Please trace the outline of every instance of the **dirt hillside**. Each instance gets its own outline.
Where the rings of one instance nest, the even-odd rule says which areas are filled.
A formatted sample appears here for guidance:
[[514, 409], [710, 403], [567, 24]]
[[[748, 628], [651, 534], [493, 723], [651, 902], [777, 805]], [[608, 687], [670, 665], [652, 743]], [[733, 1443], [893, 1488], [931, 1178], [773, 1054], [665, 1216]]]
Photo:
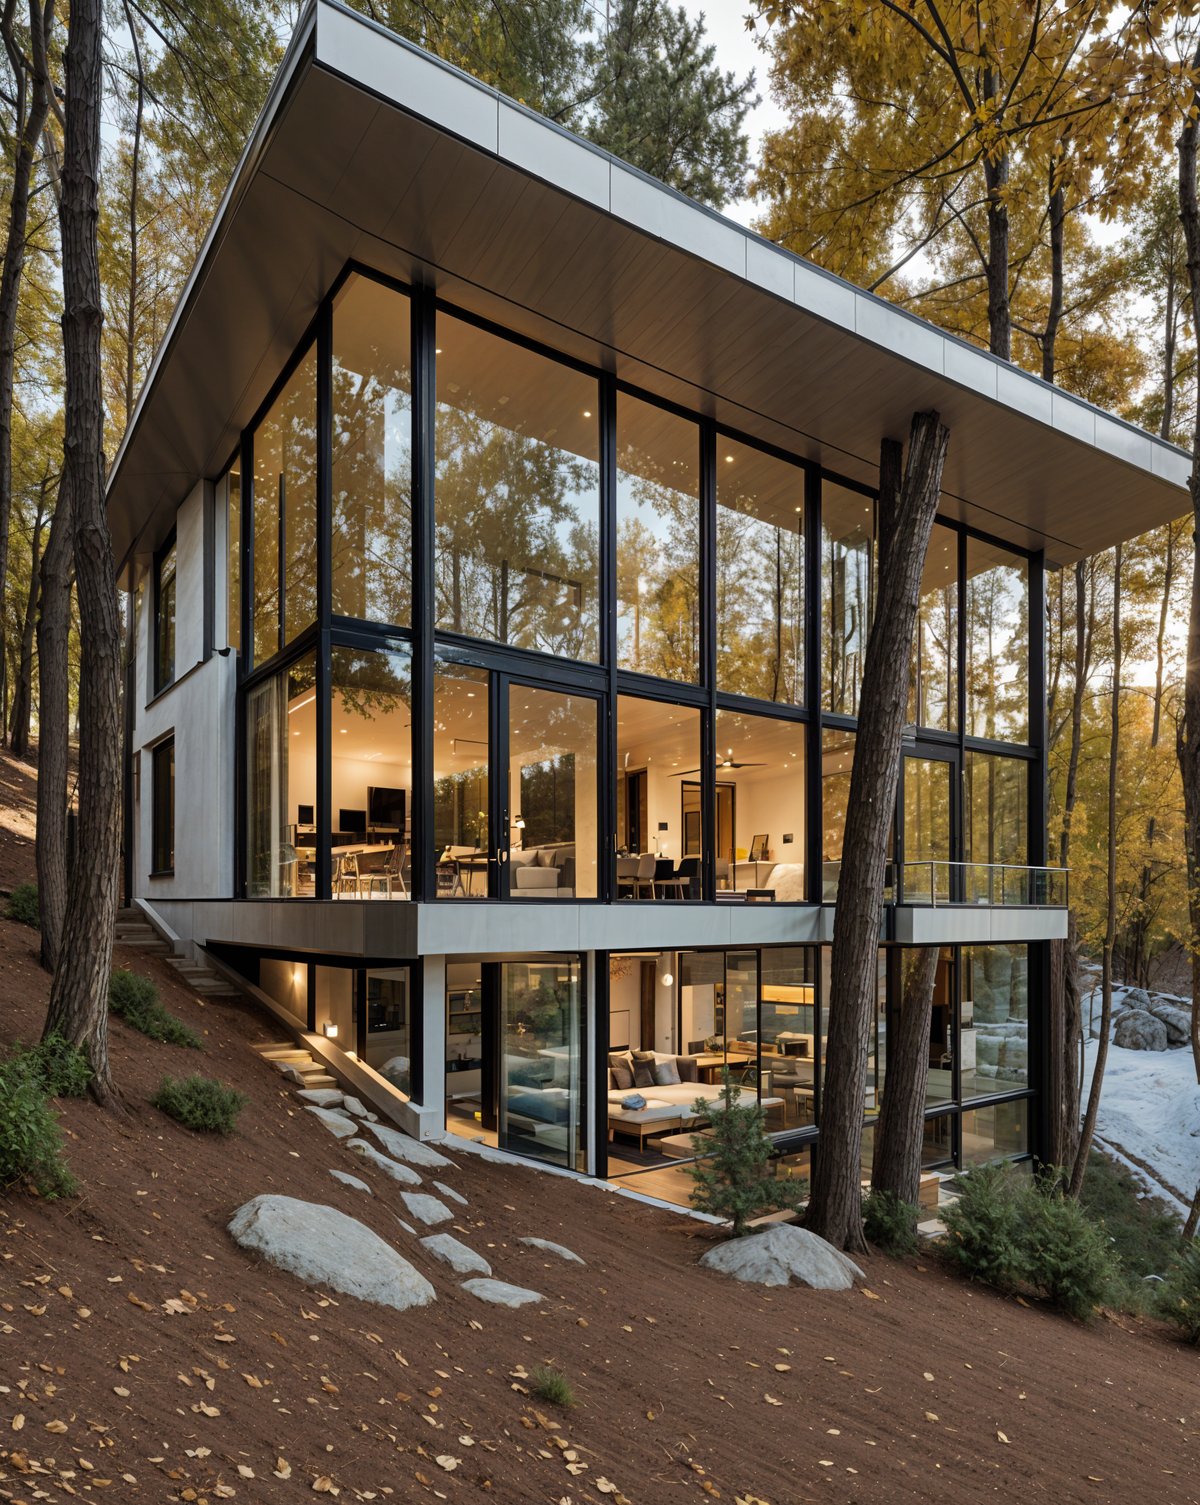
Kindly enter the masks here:
[[[253, 1009], [201, 1003], [157, 960], [133, 952], [118, 960], [155, 977], [167, 1005], [205, 1036], [205, 1055], [151, 1043], [113, 1021], [113, 1066], [127, 1110], [109, 1114], [81, 1101], [61, 1105], [71, 1167], [83, 1185], [77, 1199], [48, 1204], [15, 1192], [0, 1196], [0, 1500], [294, 1501], [324, 1493], [341, 1498], [656, 1505], [674, 1501], [828, 1502], [1200, 1501], [1200, 1360], [1158, 1328], [1101, 1318], [1088, 1328], [959, 1282], [930, 1262], [868, 1261], [866, 1289], [843, 1295], [744, 1288], [695, 1267], [711, 1234], [695, 1221], [548, 1175], [459, 1157], [443, 1179], [467, 1199], [453, 1231], [492, 1263], [496, 1277], [542, 1291], [544, 1304], [511, 1312], [482, 1304], [398, 1225], [399, 1188], [337, 1143], [250, 1048], [273, 1033]], [[242, 1253], [224, 1230], [234, 1209], [259, 1192], [280, 1192], [337, 1207], [384, 1235], [435, 1284], [436, 1304], [404, 1315], [309, 1288]], [[148, 1105], [161, 1076], [199, 1068], [239, 1088], [250, 1099], [233, 1138], [213, 1141], [184, 1131]], [[48, 994], [30, 930], [0, 921], [0, 1040], [37, 1035]], [[29, 777], [4, 764], [0, 887], [29, 872]], [[578, 1404], [560, 1412], [531, 1399], [525, 1376], [543, 1362], [563, 1370]], [[587, 1260], [580, 1268], [519, 1244], [526, 1234], [562, 1241]], [[329, 1168], [350, 1169], [372, 1185], [371, 1198], [332, 1179]]]

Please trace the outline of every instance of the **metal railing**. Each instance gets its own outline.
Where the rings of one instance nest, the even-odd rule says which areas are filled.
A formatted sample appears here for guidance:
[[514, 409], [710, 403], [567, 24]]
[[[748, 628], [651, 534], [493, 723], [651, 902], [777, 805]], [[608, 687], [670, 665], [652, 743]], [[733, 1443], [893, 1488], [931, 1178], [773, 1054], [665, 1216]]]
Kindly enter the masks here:
[[[959, 905], [1065, 908], [1069, 905], [1069, 869], [1047, 866], [932, 860], [887, 863], [885, 879], [885, 902], [900, 905], [933, 907]], [[826, 902], [834, 902], [840, 877], [841, 861], [823, 864], [823, 897]]]

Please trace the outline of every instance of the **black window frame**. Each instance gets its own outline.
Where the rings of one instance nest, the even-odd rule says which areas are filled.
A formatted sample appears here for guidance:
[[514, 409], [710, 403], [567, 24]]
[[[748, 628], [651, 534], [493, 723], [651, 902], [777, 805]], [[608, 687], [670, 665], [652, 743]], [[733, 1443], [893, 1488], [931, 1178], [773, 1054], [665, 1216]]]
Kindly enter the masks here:
[[[151, 686], [151, 698], [169, 688], [177, 679], [178, 640], [178, 567], [177, 530], [173, 527], [161, 546], [154, 554], [152, 572], [152, 611], [151, 630], [153, 638], [151, 659], [153, 667], [153, 682]], [[162, 630], [164, 595], [163, 567], [172, 553], [175, 557], [169, 583], [170, 609], [170, 660], [169, 673], [164, 672]]]
[[[175, 736], [174, 731], [157, 742], [151, 750], [151, 878], [173, 877], [175, 873]], [[164, 779], [164, 766], [169, 761], [169, 778]]]

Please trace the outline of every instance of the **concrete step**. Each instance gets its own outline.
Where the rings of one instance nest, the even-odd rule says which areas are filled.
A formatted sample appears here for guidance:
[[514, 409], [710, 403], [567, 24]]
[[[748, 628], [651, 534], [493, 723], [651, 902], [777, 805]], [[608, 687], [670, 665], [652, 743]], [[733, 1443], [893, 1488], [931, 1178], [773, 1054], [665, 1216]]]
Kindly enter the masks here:
[[306, 1075], [305, 1082], [305, 1090], [316, 1088], [336, 1087], [340, 1085], [334, 1077], [323, 1073], [318, 1075], [310, 1076]]

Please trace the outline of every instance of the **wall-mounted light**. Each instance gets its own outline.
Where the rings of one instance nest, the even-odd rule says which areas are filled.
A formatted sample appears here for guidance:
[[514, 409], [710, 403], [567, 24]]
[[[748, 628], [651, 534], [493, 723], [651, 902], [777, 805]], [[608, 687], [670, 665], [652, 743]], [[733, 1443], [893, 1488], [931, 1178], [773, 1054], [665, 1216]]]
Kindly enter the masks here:
[[673, 986], [674, 980], [673, 974], [669, 969], [662, 975], [662, 985], [668, 988]]
[[322, 1027], [324, 1036], [329, 1039], [335, 1039], [338, 1034], [338, 1027], [336, 1023], [330, 1022], [325, 1022]]

